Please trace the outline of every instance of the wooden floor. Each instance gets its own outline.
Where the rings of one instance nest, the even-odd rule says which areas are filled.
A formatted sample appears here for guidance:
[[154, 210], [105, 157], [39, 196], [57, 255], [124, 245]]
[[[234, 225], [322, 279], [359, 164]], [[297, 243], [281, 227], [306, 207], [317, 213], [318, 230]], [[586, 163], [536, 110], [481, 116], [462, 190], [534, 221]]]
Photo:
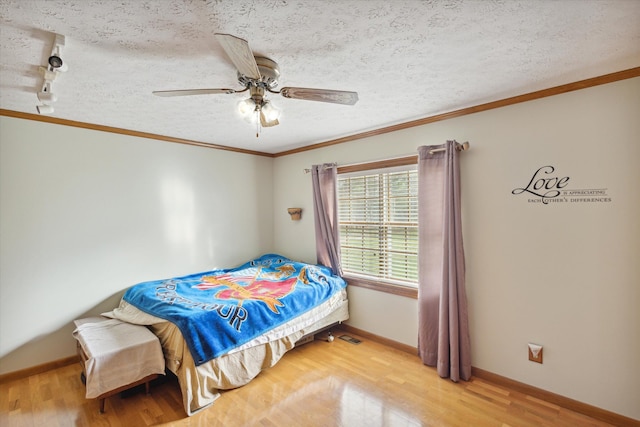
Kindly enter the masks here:
[[334, 342], [315, 341], [292, 350], [274, 367], [262, 373], [246, 386], [226, 392], [209, 408], [191, 417], [185, 415], [179, 388], [175, 379], [169, 379], [153, 386], [149, 396], [136, 391], [123, 397], [115, 396], [107, 399], [104, 414], [99, 414], [98, 401], [84, 399], [84, 387], [80, 380], [80, 365], [72, 365], [0, 385], [0, 426], [141, 426], [152, 425], [175, 426], [346, 426], [350, 427], [401, 426], [519, 426], [606, 426], [610, 425], [548, 403], [477, 379], [456, 383], [438, 377], [434, 369], [424, 366], [416, 356], [367, 340], [355, 345], [337, 338]]

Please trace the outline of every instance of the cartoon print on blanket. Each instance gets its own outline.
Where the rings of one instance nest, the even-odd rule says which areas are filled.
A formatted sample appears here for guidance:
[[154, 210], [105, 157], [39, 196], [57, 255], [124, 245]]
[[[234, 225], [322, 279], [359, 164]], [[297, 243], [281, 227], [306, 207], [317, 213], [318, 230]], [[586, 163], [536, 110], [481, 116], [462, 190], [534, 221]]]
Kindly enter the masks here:
[[312, 309], [346, 286], [343, 279], [332, 274], [330, 268], [293, 261], [280, 255], [268, 254], [232, 269], [217, 270], [169, 279], [146, 282], [134, 286], [127, 290], [123, 298], [127, 302], [152, 315], [171, 321], [180, 329], [197, 365], [217, 357], [294, 318]]
[[289, 264], [276, 267], [277, 273], [266, 271], [261, 267], [255, 268], [255, 275], [251, 276], [243, 275], [223, 274], [215, 276], [206, 276], [202, 277], [203, 282], [194, 287], [202, 290], [218, 288], [224, 288], [215, 294], [215, 298], [222, 299], [235, 299], [239, 301], [238, 306], [242, 305], [242, 300], [258, 300], [264, 302], [274, 313], [279, 314], [277, 307], [284, 305], [280, 300], [291, 293], [299, 281], [308, 284], [306, 277], [306, 267], [302, 267], [297, 277], [287, 278], [295, 274], [295, 268]]

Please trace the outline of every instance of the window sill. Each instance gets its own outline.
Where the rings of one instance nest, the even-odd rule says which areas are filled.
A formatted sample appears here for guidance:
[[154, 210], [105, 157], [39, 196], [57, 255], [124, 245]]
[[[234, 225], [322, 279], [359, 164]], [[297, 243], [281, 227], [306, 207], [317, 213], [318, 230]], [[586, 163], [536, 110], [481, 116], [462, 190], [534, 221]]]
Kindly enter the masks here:
[[343, 277], [349, 286], [361, 287], [377, 291], [410, 298], [417, 299], [417, 288], [384, 282], [347, 275]]

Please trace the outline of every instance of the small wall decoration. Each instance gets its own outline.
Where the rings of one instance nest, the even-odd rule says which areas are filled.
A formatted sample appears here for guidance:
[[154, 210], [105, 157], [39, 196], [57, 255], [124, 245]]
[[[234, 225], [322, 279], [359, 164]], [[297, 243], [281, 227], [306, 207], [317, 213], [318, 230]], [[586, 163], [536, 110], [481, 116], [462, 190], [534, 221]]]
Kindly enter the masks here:
[[300, 220], [301, 218], [301, 216], [302, 208], [288, 208], [288, 212], [290, 215], [292, 220]]
[[534, 172], [526, 186], [516, 188], [512, 190], [512, 195], [526, 195], [528, 203], [556, 204], [567, 203], [605, 203], [613, 201], [607, 193], [607, 188], [574, 189], [570, 185], [571, 177], [557, 174], [555, 166], [547, 165], [539, 168]]

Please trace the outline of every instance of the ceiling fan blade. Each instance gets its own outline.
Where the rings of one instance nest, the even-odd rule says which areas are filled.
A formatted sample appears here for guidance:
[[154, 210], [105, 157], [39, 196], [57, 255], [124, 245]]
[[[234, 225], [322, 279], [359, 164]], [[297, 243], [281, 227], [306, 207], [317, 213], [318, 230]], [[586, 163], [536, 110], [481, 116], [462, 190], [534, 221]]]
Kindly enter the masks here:
[[326, 102], [349, 105], [354, 105], [358, 100], [358, 96], [357, 92], [334, 90], [320, 89], [293, 87], [285, 87], [280, 90], [281, 95], [287, 98]]
[[241, 38], [229, 34], [215, 33], [217, 39], [236, 68], [241, 74], [252, 79], [259, 80], [262, 78], [256, 61], [247, 41]]
[[221, 89], [196, 89], [178, 90], [156, 91], [151, 92], [157, 96], [166, 97], [183, 96], [198, 95], [221, 94], [229, 94], [237, 92], [233, 89], [219, 88]]

